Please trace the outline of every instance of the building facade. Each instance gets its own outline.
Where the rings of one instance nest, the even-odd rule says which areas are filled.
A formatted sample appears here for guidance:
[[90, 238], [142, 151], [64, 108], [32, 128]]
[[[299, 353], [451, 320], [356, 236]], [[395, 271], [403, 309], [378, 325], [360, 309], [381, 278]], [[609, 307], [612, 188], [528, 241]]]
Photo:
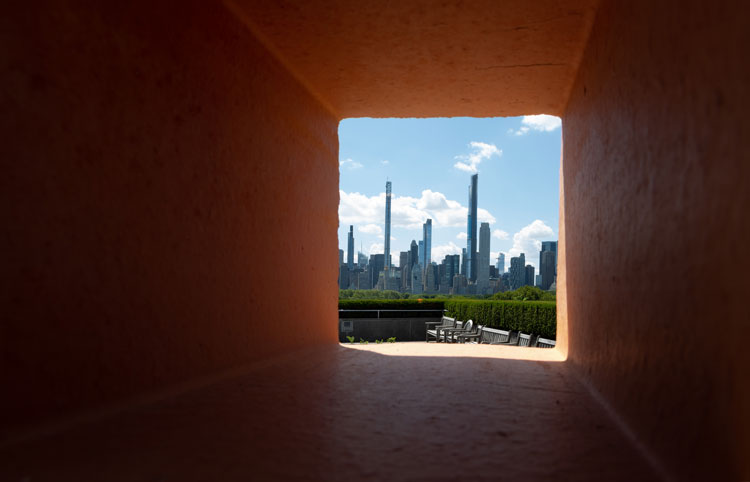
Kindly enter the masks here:
[[477, 261], [477, 279], [476, 281], [478, 294], [486, 294], [489, 287], [490, 246], [490, 240], [491, 240], [489, 223], [481, 223], [479, 231], [479, 247]]

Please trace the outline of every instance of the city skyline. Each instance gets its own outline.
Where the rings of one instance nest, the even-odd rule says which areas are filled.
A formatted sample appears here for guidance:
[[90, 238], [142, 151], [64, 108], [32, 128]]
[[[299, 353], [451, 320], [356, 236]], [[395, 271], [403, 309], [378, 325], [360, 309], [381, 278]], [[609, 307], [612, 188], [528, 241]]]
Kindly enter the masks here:
[[[467, 234], [468, 207], [467, 190], [473, 174], [482, 173], [477, 203], [476, 228], [483, 222], [489, 223], [491, 234], [490, 260], [494, 266], [499, 253], [505, 253], [505, 272], [511, 257], [525, 251], [538, 272], [537, 252], [542, 241], [557, 240], [560, 140], [559, 119], [548, 116], [529, 116], [522, 118], [490, 119], [347, 119], [340, 124], [340, 173], [339, 245], [346, 241], [349, 225], [354, 225], [355, 244], [368, 256], [386, 251], [384, 213], [386, 201], [385, 182], [392, 183], [390, 254], [394, 267], [400, 262], [399, 253], [408, 250], [412, 240], [423, 242], [424, 224], [431, 218], [431, 261], [439, 262], [448, 254], [461, 254], [463, 248], [470, 244]], [[433, 158], [446, 139], [463, 147], [445, 153], [442, 163], [419, 161], [426, 157]], [[535, 123], [544, 127], [522, 129]], [[390, 154], [392, 159], [372, 160]], [[491, 142], [463, 140], [480, 138]]]

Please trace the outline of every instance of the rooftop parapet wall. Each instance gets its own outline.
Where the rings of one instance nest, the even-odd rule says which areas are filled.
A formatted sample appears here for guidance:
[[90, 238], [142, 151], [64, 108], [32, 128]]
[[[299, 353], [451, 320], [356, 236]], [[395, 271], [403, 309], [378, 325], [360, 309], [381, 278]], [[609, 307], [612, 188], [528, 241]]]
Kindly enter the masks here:
[[[81, 2], [45, 2], [7, 12], [0, 20], [0, 92], [3, 172], [0, 182], [2, 280], [0, 287], [0, 387], [0, 428], [36, 422], [203, 375], [296, 347], [336, 342], [336, 239], [338, 191], [337, 122], [257, 41], [245, 26], [218, 2], [138, 2], [86, 5]], [[294, 293], [294, 303], [278, 303], [279, 293]]]
[[680, 480], [745, 480], [750, 478], [750, 384], [750, 351], [742, 345], [750, 328], [744, 291], [750, 264], [747, 254], [750, 163], [746, 142], [750, 135], [747, 113], [750, 109], [750, 70], [745, 59], [750, 39], [747, 27], [750, 9], [740, 2], [602, 2], [564, 117], [563, 201], [564, 243], [561, 247], [566, 295], [562, 295], [561, 311], [567, 311], [569, 358], [633, 429], [637, 437]]

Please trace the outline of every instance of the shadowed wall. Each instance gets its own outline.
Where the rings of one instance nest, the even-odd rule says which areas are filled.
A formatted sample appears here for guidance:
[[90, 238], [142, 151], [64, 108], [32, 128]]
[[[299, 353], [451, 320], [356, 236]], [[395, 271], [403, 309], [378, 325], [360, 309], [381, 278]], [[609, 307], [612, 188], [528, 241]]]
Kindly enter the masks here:
[[[0, 179], [2, 278], [0, 289], [0, 343], [1, 427], [27, 424], [220, 370], [304, 345], [336, 342], [336, 239], [338, 194], [337, 119], [321, 107], [222, 5], [211, 2], [140, 2], [107, 6], [70, 2], [45, 2], [25, 11], [18, 10], [0, 20], [1, 120], [3, 173]], [[293, 296], [294, 303], [279, 303], [279, 296]]]
[[563, 194], [564, 200], [564, 264], [566, 272], [569, 357], [641, 438], [680, 480], [743, 480], [750, 477], [748, 408], [750, 404], [750, 351], [742, 345], [750, 328], [744, 291], [750, 264], [747, 254], [750, 159], [745, 142], [750, 136], [748, 89], [750, 74], [744, 58], [750, 41], [747, 28], [748, 6], [694, 2], [604, 2], [599, 11], [564, 118]]
[[212, 373], [302, 346], [336, 342], [337, 122], [342, 115], [466, 115], [564, 113], [560, 250], [560, 349], [629, 426], [651, 456], [679, 479], [747, 479], [750, 444], [748, 350], [740, 346], [749, 326], [742, 291], [750, 262], [746, 256], [749, 158], [741, 141], [749, 138], [746, 7], [736, 3], [604, 1], [594, 21], [595, 1], [547, 2], [555, 15], [527, 2], [486, 2], [462, 9], [458, 3], [392, 2], [386, 11], [364, 15], [348, 1], [308, 2], [290, 13], [289, 2], [236, 1], [227, 9], [215, 2], [145, 3], [105, 7], [100, 4], [44, 2], [31, 11], [11, 11], [0, 19], [0, 95], [2, 147], [0, 264], [0, 383], [3, 388], [0, 427], [28, 425]]

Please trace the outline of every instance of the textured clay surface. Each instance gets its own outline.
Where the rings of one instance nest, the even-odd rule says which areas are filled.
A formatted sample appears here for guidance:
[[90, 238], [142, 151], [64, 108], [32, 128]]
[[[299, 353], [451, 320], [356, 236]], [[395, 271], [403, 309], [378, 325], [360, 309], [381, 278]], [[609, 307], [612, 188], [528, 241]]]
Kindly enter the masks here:
[[[221, 4], [206, 2], [141, 2], [87, 6], [47, 1], [0, 17], [0, 131], [6, 134], [1, 145], [0, 304], [0, 430], [45, 419], [209, 373], [303, 345], [336, 342], [336, 238], [338, 194], [337, 121], [319, 105]], [[278, 293], [294, 293], [294, 303], [278, 303]]]
[[537, 1], [513, 0], [436, 1], [430, 0], [379, 2], [343, 0], [304, 1], [227, 0], [227, 5], [252, 28], [270, 49], [278, 54], [295, 73], [341, 117], [370, 117], [505, 116], [538, 113], [561, 115], [573, 81], [598, 0]]
[[258, 364], [237, 377], [141, 407], [40, 440], [0, 450], [0, 479], [8, 481], [151, 480], [313, 480], [483, 481], [508, 480], [647, 481], [657, 479], [561, 361], [562, 357], [554, 350], [468, 345], [436, 345], [417, 342], [349, 347], [333, 345]]
[[750, 480], [750, 353], [746, 341], [750, 329], [745, 278], [750, 269], [748, 208], [750, 204], [750, 156], [746, 143], [750, 136], [747, 117], [750, 106], [750, 69], [746, 61], [750, 35], [747, 25], [750, 12], [747, 2], [603, 2], [563, 121], [564, 257], [569, 360], [588, 377], [643, 441], [679, 480]]

